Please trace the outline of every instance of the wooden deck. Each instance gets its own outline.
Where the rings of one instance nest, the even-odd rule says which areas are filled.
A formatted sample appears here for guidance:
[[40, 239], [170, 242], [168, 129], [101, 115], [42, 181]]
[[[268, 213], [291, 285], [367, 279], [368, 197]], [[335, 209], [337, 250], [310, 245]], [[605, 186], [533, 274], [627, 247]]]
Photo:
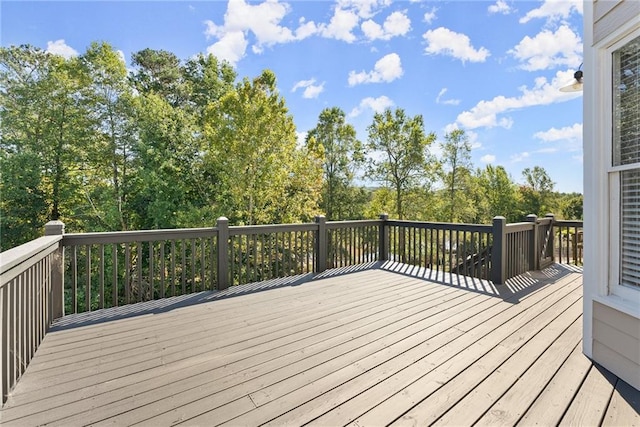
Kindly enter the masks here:
[[222, 293], [204, 293], [63, 318], [48, 335], [0, 414], [2, 426], [62, 425], [262, 425], [439, 425], [640, 425], [640, 393], [581, 354], [582, 272], [561, 265], [515, 278], [502, 288], [476, 279], [437, 277], [398, 264], [340, 272], [332, 271], [322, 276], [232, 288]]

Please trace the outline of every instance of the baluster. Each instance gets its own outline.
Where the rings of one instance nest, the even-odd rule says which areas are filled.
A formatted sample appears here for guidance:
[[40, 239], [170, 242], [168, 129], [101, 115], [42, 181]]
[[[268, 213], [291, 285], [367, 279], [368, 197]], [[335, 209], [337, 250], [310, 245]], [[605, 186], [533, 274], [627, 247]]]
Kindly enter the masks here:
[[166, 282], [165, 283], [166, 276], [166, 268], [165, 249], [166, 241], [159, 241], [160, 247], [160, 290], [159, 288], [160, 294], [160, 298], [165, 298], [165, 290]]
[[77, 253], [77, 247], [75, 244], [72, 248], [71, 259], [72, 281], [71, 297], [72, 309], [72, 313], [78, 313], [77, 306], [77, 296], [78, 276]]
[[112, 306], [116, 308], [119, 304], [118, 299], [118, 249], [117, 251], [118, 246], [115, 242], [112, 246], [112, 283], [111, 287], [112, 291]]
[[129, 243], [125, 243], [125, 300], [126, 304], [129, 304], [131, 300], [131, 295], [132, 291], [130, 274], [131, 264], [130, 266], [131, 261], [130, 256], [131, 258]]
[[149, 296], [148, 300], [154, 300], [155, 289], [154, 280], [154, 241], [151, 241], [148, 243], [149, 247], [149, 260], [148, 264], [149, 264], [148, 270], [149, 292]]
[[105, 259], [104, 261], [105, 255], [104, 244], [100, 244], [100, 252], [99, 259], [100, 263], [99, 270], [99, 306], [101, 309], [105, 308], [105, 301], [104, 294], [105, 290], [104, 283]]
[[138, 302], [142, 302], [143, 284], [143, 279], [142, 281], [143, 273], [143, 269], [142, 271], [143, 264], [142, 260], [143, 244], [142, 242], [137, 242], [137, 277], [138, 299], [137, 297]]

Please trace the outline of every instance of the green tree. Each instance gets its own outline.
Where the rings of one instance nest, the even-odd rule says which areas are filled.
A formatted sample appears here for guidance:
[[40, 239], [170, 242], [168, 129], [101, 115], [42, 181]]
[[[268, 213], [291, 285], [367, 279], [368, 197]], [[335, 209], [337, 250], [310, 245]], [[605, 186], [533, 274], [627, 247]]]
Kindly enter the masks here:
[[89, 82], [84, 95], [85, 107], [90, 115], [90, 148], [87, 153], [88, 168], [84, 168], [83, 175], [90, 185], [82, 186], [89, 206], [87, 225], [93, 230], [128, 230], [130, 225], [130, 211], [127, 204], [131, 189], [131, 178], [134, 173], [133, 164], [133, 154], [136, 138], [133, 120], [133, 97], [125, 65], [119, 54], [108, 44], [94, 42], [79, 59], [84, 72]]
[[183, 79], [183, 90], [186, 91], [186, 107], [192, 109], [197, 118], [199, 126], [203, 127], [206, 107], [211, 103], [217, 101], [228, 92], [234, 89], [234, 85], [237, 75], [232, 66], [228, 63], [223, 61], [219, 61], [215, 56], [199, 54], [188, 60], [185, 65], [181, 68]]
[[403, 202], [411, 191], [422, 186], [431, 179], [431, 159], [428, 149], [436, 138], [435, 133], [425, 134], [422, 115], [407, 117], [403, 109], [398, 108], [393, 112], [389, 109], [374, 115], [373, 122], [368, 128], [368, 150], [371, 155], [366, 176], [375, 181], [381, 182], [390, 187], [394, 192], [396, 215], [399, 219], [405, 218], [405, 207]]
[[536, 165], [533, 169], [525, 168], [522, 173], [526, 184], [520, 187], [519, 192], [521, 196], [521, 200], [522, 206], [521, 210], [523, 215], [531, 214], [542, 215], [553, 211], [554, 207], [551, 204], [551, 198], [555, 184], [554, 183], [544, 168]]
[[[71, 230], [78, 226], [75, 210], [80, 201], [79, 187], [83, 184], [79, 172], [83, 165], [83, 156], [87, 151], [85, 145], [87, 141], [88, 115], [82, 104], [82, 92], [86, 82], [77, 58], [66, 59], [60, 56], [49, 54], [31, 46], [0, 48], [0, 81], [2, 88], [0, 113], [2, 134], [2, 147], [5, 164], [14, 162], [13, 156], [23, 159], [32, 159], [26, 163], [30, 167], [38, 167], [39, 192], [44, 195], [47, 208], [45, 219], [63, 219]], [[11, 217], [11, 212], [3, 212], [3, 216]]]
[[[275, 74], [267, 70], [251, 81], [246, 78], [236, 85], [235, 90], [228, 92], [218, 101], [210, 104], [207, 110], [204, 129], [207, 145], [204, 159], [209, 176], [217, 181], [216, 198], [220, 208], [234, 224], [261, 224], [291, 219], [289, 200], [301, 197], [300, 192], [309, 191], [304, 197], [307, 201], [317, 199], [321, 180], [321, 169], [311, 167], [306, 170], [299, 165], [303, 157], [299, 155], [296, 147], [297, 139], [295, 126], [283, 99], [277, 91]], [[305, 204], [305, 212], [296, 212], [294, 216], [311, 217], [316, 211], [315, 202]], [[309, 186], [304, 185], [304, 180], [299, 177], [306, 172]], [[314, 153], [312, 157], [319, 157]]]
[[202, 153], [194, 138], [197, 129], [194, 125], [192, 116], [183, 109], [174, 107], [162, 96], [153, 92], [138, 96], [134, 101], [138, 139], [134, 148], [134, 165], [136, 172], [133, 183], [133, 193], [129, 205], [135, 218], [137, 227], [146, 229], [163, 228], [174, 228], [191, 224], [180, 224], [181, 218], [187, 218], [190, 210], [203, 204], [197, 189], [200, 184], [202, 165]]
[[345, 113], [337, 107], [324, 109], [320, 114], [318, 123], [307, 135], [306, 142], [307, 146], [315, 144], [321, 146], [324, 155], [323, 168], [323, 188], [320, 206], [329, 220], [350, 219], [356, 216], [357, 202], [363, 200], [357, 196], [362, 193], [353, 187], [353, 180], [356, 169], [363, 162], [363, 155], [361, 143], [356, 139], [356, 132], [352, 125], [346, 123]]
[[461, 129], [456, 129], [445, 134], [445, 141], [441, 144], [443, 155], [441, 161], [443, 167], [442, 172], [442, 178], [447, 194], [444, 205], [446, 208], [446, 217], [449, 222], [468, 221], [475, 216], [474, 211], [475, 205], [470, 203], [469, 192], [471, 185], [471, 145], [465, 131]]
[[0, 155], [0, 169], [2, 173], [0, 177], [0, 252], [38, 237], [42, 234], [43, 225], [46, 221], [47, 205], [45, 195], [42, 189], [40, 159], [36, 154], [30, 152], [8, 153], [4, 150]]
[[487, 165], [485, 169], [479, 170], [477, 174], [479, 181], [479, 189], [486, 203], [486, 209], [484, 214], [480, 216], [479, 222], [490, 222], [494, 216], [504, 216], [511, 222], [522, 220], [522, 214], [519, 209], [518, 202], [518, 192], [515, 184], [510, 176], [502, 166], [497, 166]]
[[137, 67], [131, 78], [132, 83], [137, 91], [141, 93], [154, 93], [164, 98], [171, 106], [176, 107], [183, 104], [187, 98], [187, 88], [185, 84], [179, 58], [173, 53], [163, 50], [156, 50], [147, 48], [132, 54], [132, 66]]
[[564, 219], [571, 220], [583, 220], [583, 195], [579, 194], [574, 194], [569, 197], [564, 203], [562, 210], [562, 215]]

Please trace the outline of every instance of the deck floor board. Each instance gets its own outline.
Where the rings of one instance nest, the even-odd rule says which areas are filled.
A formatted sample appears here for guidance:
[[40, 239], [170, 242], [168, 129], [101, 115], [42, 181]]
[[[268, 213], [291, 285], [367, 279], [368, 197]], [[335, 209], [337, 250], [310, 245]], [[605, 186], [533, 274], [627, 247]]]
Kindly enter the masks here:
[[223, 292], [207, 292], [66, 317], [49, 333], [0, 413], [0, 424], [8, 426], [41, 425], [260, 425], [408, 425], [461, 425], [570, 424], [637, 425], [640, 393], [581, 354], [581, 272], [561, 265], [515, 278], [500, 288], [486, 281], [424, 270], [397, 264], [356, 269], [348, 274], [326, 274], [320, 277], [235, 287]]

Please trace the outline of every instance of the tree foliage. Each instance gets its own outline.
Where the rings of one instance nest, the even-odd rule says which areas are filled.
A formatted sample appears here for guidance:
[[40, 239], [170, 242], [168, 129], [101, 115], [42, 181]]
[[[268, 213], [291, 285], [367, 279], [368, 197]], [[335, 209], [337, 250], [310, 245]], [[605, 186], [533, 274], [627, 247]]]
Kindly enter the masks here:
[[363, 189], [354, 187], [353, 183], [356, 172], [364, 160], [362, 144], [357, 140], [355, 128], [346, 122], [345, 112], [336, 107], [324, 109], [320, 114], [316, 127], [309, 131], [306, 138], [306, 147], [317, 147], [323, 154], [322, 168], [323, 172], [323, 185], [320, 206], [329, 220], [336, 219], [356, 219], [362, 217], [362, 212], [356, 208], [363, 205]]
[[265, 223], [307, 220], [319, 212], [317, 203], [322, 182], [322, 154], [311, 147], [298, 148], [296, 130], [283, 98], [277, 93], [275, 75], [267, 70], [252, 81], [246, 78], [238, 83], [232, 66], [209, 55], [199, 55], [182, 63], [173, 53], [161, 50], [145, 49], [132, 55], [133, 69], [129, 71], [118, 52], [107, 43], [92, 43], [82, 55], [66, 59], [27, 45], [0, 48], [0, 123], [1, 139], [0, 165], [2, 169], [0, 212], [3, 249], [22, 243], [40, 234], [45, 221], [62, 219], [70, 232], [186, 227], [212, 225], [218, 216], [227, 215], [238, 223]]
[[456, 129], [444, 135], [445, 141], [441, 144], [442, 152], [442, 178], [447, 194], [444, 201], [446, 216], [446, 220], [450, 222], [470, 222], [475, 215], [474, 212], [475, 205], [471, 203], [469, 197], [472, 184], [471, 179], [471, 146], [469, 139], [464, 130], [460, 129]]
[[[422, 115], [409, 117], [402, 108], [376, 113], [367, 129], [367, 143], [362, 145], [343, 111], [336, 107], [324, 108], [301, 146], [297, 142], [297, 130], [273, 72], [266, 70], [254, 78], [239, 78], [231, 65], [211, 55], [197, 55], [185, 61], [165, 50], [144, 49], [132, 55], [132, 68], [128, 69], [119, 52], [106, 42], [94, 42], [78, 57], [64, 58], [28, 45], [0, 47], [0, 249], [4, 250], [39, 236], [46, 221], [61, 218], [69, 232], [212, 226], [219, 216], [228, 216], [233, 225], [311, 221], [314, 215], [324, 214], [331, 220], [373, 218], [384, 212], [401, 219], [488, 223], [497, 214], [518, 222], [526, 215], [553, 212], [567, 218], [582, 218], [582, 196], [554, 193], [554, 184], [544, 168], [537, 166], [523, 172], [523, 183], [518, 186], [501, 166], [473, 170], [471, 147], [463, 129], [445, 134], [440, 160], [428, 152], [437, 135], [425, 131]], [[365, 179], [377, 186], [364, 188]]]
[[368, 142], [367, 147], [370, 155], [367, 174], [370, 179], [382, 183], [393, 190], [395, 199], [395, 215], [400, 219], [405, 218], [406, 210], [404, 203], [407, 196], [411, 191], [424, 185], [431, 179], [431, 157], [428, 150], [430, 145], [435, 141], [436, 137], [434, 133], [426, 134], [422, 116], [408, 117], [403, 109], [398, 108], [394, 111], [388, 109], [383, 112], [374, 114], [373, 122], [368, 128]]
[[[271, 71], [266, 71], [251, 81], [245, 77], [234, 90], [228, 92], [217, 102], [210, 104], [207, 109], [204, 128], [207, 144], [204, 160], [209, 176], [216, 176], [219, 184], [217, 202], [234, 223], [249, 224], [259, 224], [271, 221], [278, 222], [288, 222], [305, 216], [309, 217], [310, 212], [300, 212], [298, 207], [289, 203], [296, 199], [313, 212], [318, 212], [314, 202], [318, 197], [321, 177], [318, 163], [312, 161], [306, 164], [307, 157], [300, 155], [296, 146], [297, 138], [294, 124], [283, 99], [277, 92], [275, 75]], [[317, 153], [308, 150], [312, 159]], [[298, 185], [304, 182], [309, 184], [304, 186]]]

